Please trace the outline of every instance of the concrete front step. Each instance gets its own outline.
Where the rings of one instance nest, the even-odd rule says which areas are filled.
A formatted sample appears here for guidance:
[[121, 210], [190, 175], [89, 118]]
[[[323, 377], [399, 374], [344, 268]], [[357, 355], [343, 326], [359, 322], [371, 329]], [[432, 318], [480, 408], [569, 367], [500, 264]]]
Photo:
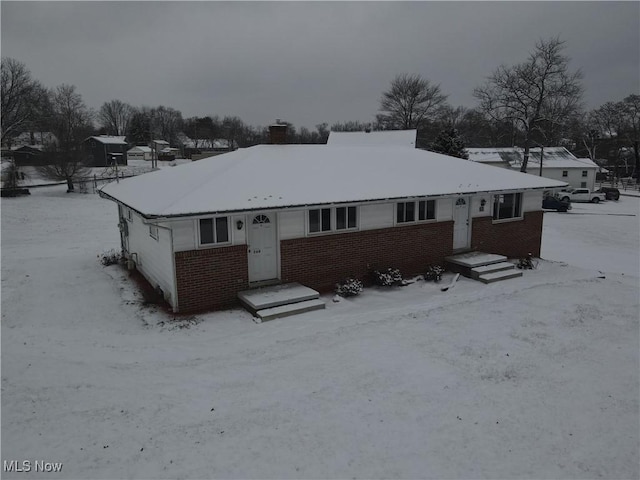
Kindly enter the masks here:
[[504, 270], [502, 271], [498, 271], [496, 272], [483, 274], [478, 277], [478, 280], [484, 283], [491, 283], [503, 280], [524, 276], [523, 275], [522, 271], [516, 270]]
[[316, 299], [305, 301], [258, 310], [256, 314], [263, 322], [279, 318], [287, 317], [288, 316], [326, 308], [325, 304], [322, 300]]
[[476, 280], [482, 275], [503, 271], [514, 270], [515, 266], [511, 263], [507, 262], [500, 262], [481, 266], [470, 269], [471, 277]]
[[494, 254], [489, 254], [475, 251], [451, 256], [445, 258], [446, 262], [468, 268], [473, 268], [481, 266], [504, 262], [508, 259], [506, 256]]
[[238, 293], [238, 298], [252, 313], [256, 313], [257, 311], [289, 304], [302, 302], [319, 298], [319, 292], [298, 283], [289, 283], [243, 291]]

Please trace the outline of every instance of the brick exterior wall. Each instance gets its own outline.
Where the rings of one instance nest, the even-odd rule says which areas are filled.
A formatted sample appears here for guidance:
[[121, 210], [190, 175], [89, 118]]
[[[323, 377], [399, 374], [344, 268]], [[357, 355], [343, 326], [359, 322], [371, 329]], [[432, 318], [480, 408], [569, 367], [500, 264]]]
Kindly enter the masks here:
[[176, 279], [177, 283], [178, 305], [180, 313], [191, 313], [228, 308], [238, 304], [237, 293], [248, 288], [248, 268], [247, 249], [245, 245], [195, 250], [175, 253]]
[[491, 217], [473, 218], [472, 223], [472, 249], [488, 253], [500, 254], [513, 258], [522, 258], [531, 253], [536, 257], [540, 257], [540, 250], [542, 234], [543, 216], [543, 211], [525, 212], [523, 221], [514, 221], [494, 224]]
[[[422, 274], [427, 264], [442, 264], [445, 257], [452, 254], [453, 236], [453, 221], [449, 221], [364, 231], [316, 236], [280, 241], [281, 283], [298, 282], [322, 292], [331, 291], [337, 282], [350, 276], [355, 276], [369, 282], [371, 270], [392, 267], [399, 268], [404, 276]], [[246, 245], [176, 252], [175, 257], [179, 313], [191, 313], [228, 308], [238, 304], [237, 293], [248, 288], [248, 262]], [[493, 224], [491, 217], [474, 218], [472, 222], [472, 249], [512, 257], [524, 257], [529, 253], [539, 257], [542, 231], [543, 211], [525, 213], [523, 220]]]
[[411, 275], [423, 273], [426, 266], [435, 263], [442, 263], [445, 256], [452, 254], [453, 232], [453, 221], [428, 224], [419, 224], [407, 226], [285, 240], [281, 241], [281, 279], [283, 283], [296, 281], [320, 291], [330, 291], [335, 287], [335, 283], [352, 275], [370, 282], [369, 274], [371, 270], [390, 267], [399, 268], [403, 275]]

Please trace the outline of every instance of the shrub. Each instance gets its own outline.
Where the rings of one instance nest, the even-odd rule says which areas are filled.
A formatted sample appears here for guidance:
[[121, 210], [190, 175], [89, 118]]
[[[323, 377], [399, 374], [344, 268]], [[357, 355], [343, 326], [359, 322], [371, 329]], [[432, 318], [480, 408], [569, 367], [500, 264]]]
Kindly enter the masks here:
[[426, 271], [423, 276], [425, 281], [431, 281], [438, 282], [440, 281], [445, 270], [442, 266], [438, 265], [431, 265], [427, 267]]
[[363, 288], [363, 284], [360, 280], [353, 278], [349, 278], [336, 284], [335, 293], [343, 297], [355, 296], [362, 292]]
[[377, 285], [382, 286], [392, 286], [401, 284], [403, 280], [399, 269], [392, 268], [388, 268], [387, 270], [382, 271], [374, 270], [374, 280]]
[[103, 266], [107, 266], [117, 264], [122, 262], [123, 258], [122, 254], [119, 250], [111, 249], [104, 252], [98, 256], [100, 262]]
[[538, 263], [533, 261], [533, 257], [531, 253], [529, 253], [527, 257], [521, 258], [518, 263], [517, 266], [518, 269], [532, 269], [536, 268], [537, 264]]

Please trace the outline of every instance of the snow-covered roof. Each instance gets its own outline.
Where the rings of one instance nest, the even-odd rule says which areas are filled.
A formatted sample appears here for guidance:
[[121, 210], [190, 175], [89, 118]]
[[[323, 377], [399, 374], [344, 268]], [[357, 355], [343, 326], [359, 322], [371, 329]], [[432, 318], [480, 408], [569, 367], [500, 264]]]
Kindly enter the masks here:
[[152, 149], [150, 147], [146, 146], [135, 146], [128, 150], [128, 152], [136, 152], [151, 153], [152, 151]]
[[[502, 163], [512, 168], [519, 169], [522, 165], [524, 150], [518, 147], [494, 147], [490, 148], [466, 148], [469, 155], [469, 160], [480, 163]], [[578, 159], [564, 147], [544, 147], [542, 156], [543, 168], [597, 168], [597, 165], [589, 159]], [[540, 165], [540, 148], [536, 147], [530, 150], [529, 155], [528, 166]]]
[[386, 146], [415, 148], [417, 130], [397, 130], [393, 131], [350, 132], [329, 132], [329, 136], [327, 141], [327, 145], [334, 146]]
[[162, 140], [154, 140], [156, 139], [152, 140], [153, 143], [160, 144], [164, 144], [169, 145], [169, 142]]
[[94, 139], [104, 144], [115, 144], [126, 145], [127, 143], [125, 140], [125, 136], [115, 136], [99, 135], [101, 136], [96, 136], [88, 137]]
[[382, 200], [420, 196], [435, 196], [485, 192], [564, 187], [566, 183], [512, 171], [499, 169], [423, 150], [406, 148], [348, 147], [317, 145], [258, 145], [197, 161], [174, 168], [156, 171], [105, 185], [100, 195], [110, 197], [138, 211], [148, 217], [174, 216], [261, 209], [274, 209], [295, 206]]

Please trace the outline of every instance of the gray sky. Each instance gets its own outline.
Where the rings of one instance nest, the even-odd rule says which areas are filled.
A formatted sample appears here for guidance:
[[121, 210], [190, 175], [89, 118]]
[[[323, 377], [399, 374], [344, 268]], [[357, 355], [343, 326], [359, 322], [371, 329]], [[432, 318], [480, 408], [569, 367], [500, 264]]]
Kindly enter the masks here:
[[185, 118], [197, 115], [236, 115], [251, 126], [266, 125], [279, 118], [310, 129], [320, 122], [372, 121], [377, 111], [380, 97], [397, 73], [416, 73], [440, 85], [452, 105], [476, 106], [472, 91], [499, 65], [524, 61], [538, 39], [559, 35], [565, 42], [572, 69], [583, 68], [586, 106], [590, 109], [640, 91], [640, 2], [186, 2], [15, 2], [1, 1], [1, 54], [24, 62], [36, 78], [49, 88], [64, 83], [74, 84], [88, 106], [98, 109], [106, 100], [119, 99], [135, 106], [168, 106], [180, 110]]

